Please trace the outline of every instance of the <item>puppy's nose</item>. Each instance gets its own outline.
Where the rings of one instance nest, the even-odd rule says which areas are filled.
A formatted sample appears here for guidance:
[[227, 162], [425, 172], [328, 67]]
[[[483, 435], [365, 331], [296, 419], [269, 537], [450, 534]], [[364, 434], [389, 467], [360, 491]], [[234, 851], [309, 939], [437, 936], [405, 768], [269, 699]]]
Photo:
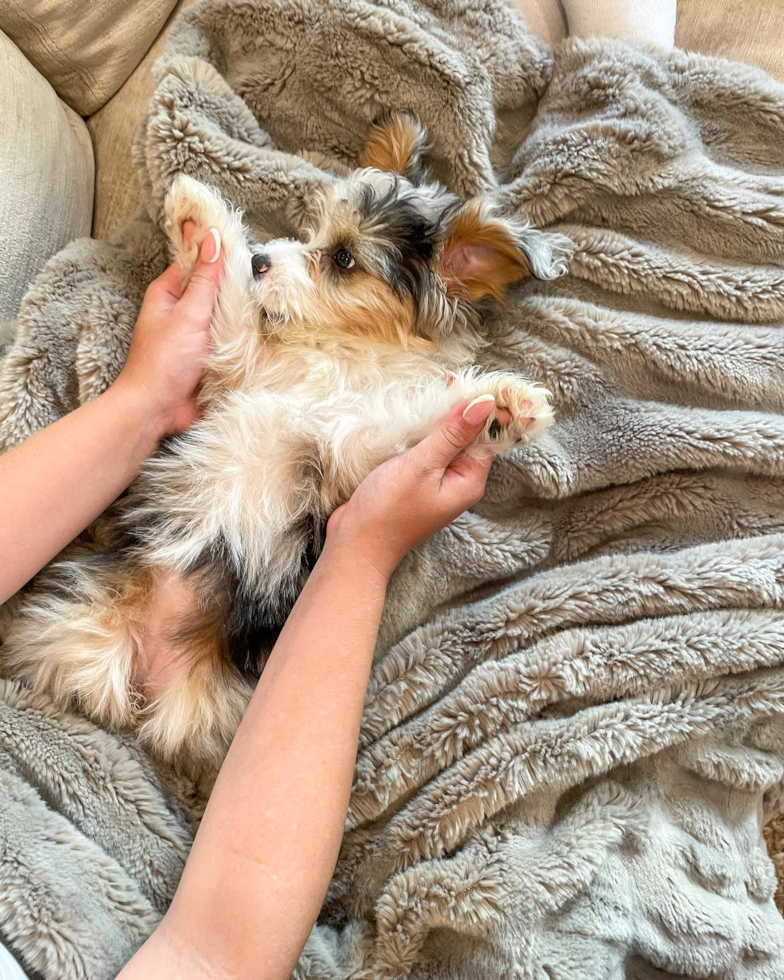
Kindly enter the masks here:
[[271, 260], [269, 256], [263, 253], [259, 253], [252, 256], [251, 264], [254, 277], [259, 277], [268, 272], [271, 266]]

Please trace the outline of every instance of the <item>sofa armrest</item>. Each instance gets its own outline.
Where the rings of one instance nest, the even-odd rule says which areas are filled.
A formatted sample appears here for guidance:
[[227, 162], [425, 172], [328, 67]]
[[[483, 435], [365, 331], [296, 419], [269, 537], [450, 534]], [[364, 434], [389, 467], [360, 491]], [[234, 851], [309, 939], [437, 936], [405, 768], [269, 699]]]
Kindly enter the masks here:
[[784, 81], [784, 47], [781, 42], [784, 32], [784, 4], [767, 2], [763, 0], [678, 0], [676, 28], [676, 44], [684, 49], [744, 62], [760, 67], [778, 79]]
[[3, 260], [0, 264], [0, 321], [13, 319], [17, 315], [20, 301], [30, 282], [47, 260], [73, 238], [89, 235], [93, 208], [94, 166], [91, 140], [83, 120], [58, 98], [54, 90], [7, 37], [0, 32], [0, 104], [12, 106], [14, 110], [4, 115], [2, 147], [0, 153], [0, 225], [3, 237]]
[[151, 71], [153, 65], [164, 49], [168, 31], [182, 9], [192, 4], [195, 0], [178, 0], [169, 19], [138, 67], [106, 105], [88, 119], [87, 124], [93, 140], [96, 164], [96, 191], [93, 227], [93, 237], [101, 239], [108, 238], [130, 220], [138, 210], [142, 197], [131, 155], [132, 146], [155, 86]]
[[105, 104], [131, 74], [155, 40], [177, 0], [28, 0], [4, 0], [0, 5], [0, 28], [17, 46], [67, 103], [81, 116], [88, 116]]

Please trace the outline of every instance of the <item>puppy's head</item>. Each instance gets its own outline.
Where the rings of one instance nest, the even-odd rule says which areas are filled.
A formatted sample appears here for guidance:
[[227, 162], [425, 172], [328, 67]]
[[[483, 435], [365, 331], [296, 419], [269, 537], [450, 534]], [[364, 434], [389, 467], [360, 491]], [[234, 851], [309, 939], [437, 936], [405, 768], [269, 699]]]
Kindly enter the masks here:
[[347, 336], [409, 347], [442, 348], [456, 334], [470, 334], [477, 304], [489, 297], [502, 301], [507, 287], [529, 275], [550, 279], [565, 273], [569, 242], [561, 236], [542, 233], [522, 223], [496, 216], [488, 202], [479, 198], [462, 203], [438, 183], [427, 182], [418, 162], [424, 147], [424, 130], [411, 116], [398, 114], [389, 116], [372, 128], [360, 169], [320, 191], [309, 209], [308, 241], [276, 240], [258, 248], [252, 259], [254, 297], [265, 312], [271, 330], [301, 330], [314, 338]]

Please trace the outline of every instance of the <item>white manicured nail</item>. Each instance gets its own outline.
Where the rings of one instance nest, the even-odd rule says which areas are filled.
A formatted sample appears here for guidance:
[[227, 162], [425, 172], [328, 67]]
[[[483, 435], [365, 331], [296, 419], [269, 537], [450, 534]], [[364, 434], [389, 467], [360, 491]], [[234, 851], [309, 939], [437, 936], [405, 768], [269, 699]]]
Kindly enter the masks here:
[[221, 237], [219, 231], [215, 228], [210, 228], [202, 244], [200, 252], [202, 260], [208, 263], [213, 263], [217, 261], [220, 255], [221, 247]]
[[485, 421], [489, 416], [495, 403], [495, 396], [491, 394], [485, 394], [474, 399], [466, 406], [462, 413], [464, 420], [470, 424], [477, 425]]

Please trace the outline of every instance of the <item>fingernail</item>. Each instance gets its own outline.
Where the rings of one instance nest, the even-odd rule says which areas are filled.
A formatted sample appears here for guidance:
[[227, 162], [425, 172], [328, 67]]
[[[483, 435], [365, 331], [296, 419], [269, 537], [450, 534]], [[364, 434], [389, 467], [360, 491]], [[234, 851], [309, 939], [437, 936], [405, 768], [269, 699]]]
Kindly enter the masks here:
[[487, 420], [495, 404], [495, 396], [491, 394], [485, 394], [474, 399], [466, 406], [462, 413], [465, 421], [473, 425], [478, 425]]
[[200, 250], [200, 258], [207, 263], [214, 263], [219, 258], [221, 247], [221, 239], [220, 234], [216, 228], [210, 228], [202, 243]]

